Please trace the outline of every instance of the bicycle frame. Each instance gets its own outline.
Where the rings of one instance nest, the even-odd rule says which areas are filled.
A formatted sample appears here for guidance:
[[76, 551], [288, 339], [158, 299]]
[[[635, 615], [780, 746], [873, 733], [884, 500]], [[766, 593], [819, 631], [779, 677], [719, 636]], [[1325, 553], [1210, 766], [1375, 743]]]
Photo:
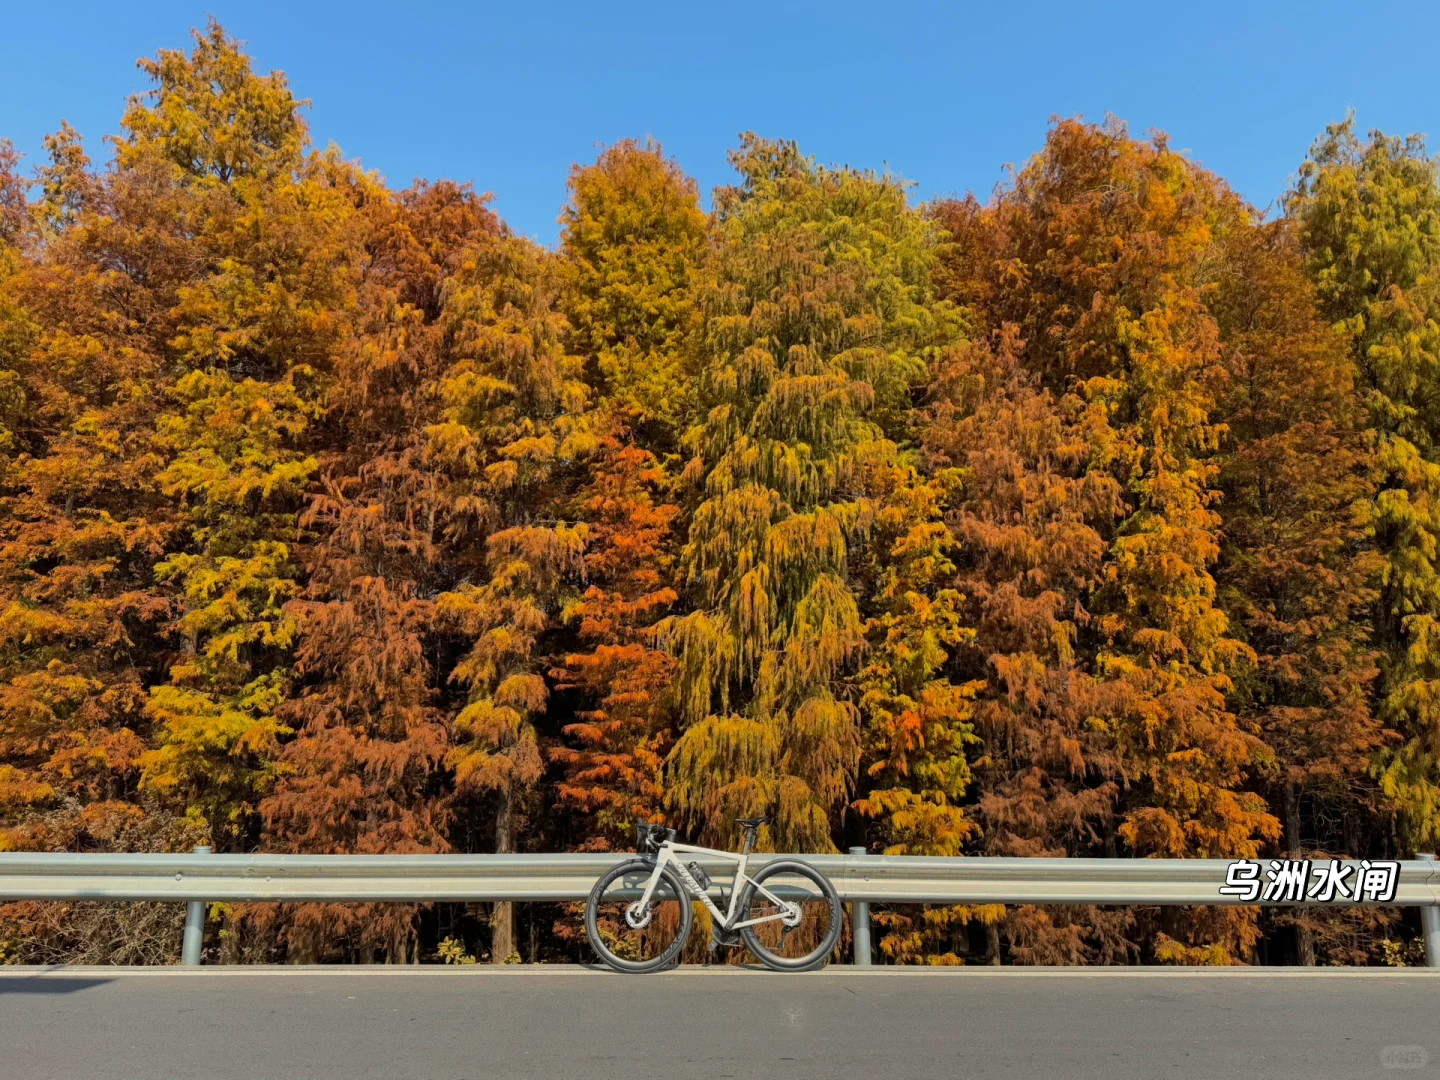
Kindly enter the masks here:
[[[799, 917], [798, 905], [784, 901], [745, 874], [749, 853], [733, 853], [667, 841], [659, 847], [655, 867], [640, 898], [632, 907], [641, 911], [649, 904], [666, 866], [671, 866], [693, 897], [704, 904], [723, 931], [728, 932], [762, 923]], [[728, 911], [722, 912], [694, 878], [680, 858], [681, 854], [696, 854], [720, 859], [735, 865], [734, 878]], [[776, 905], [780, 913], [756, 919], [736, 921], [738, 903], [746, 885], [751, 885], [762, 895]]]

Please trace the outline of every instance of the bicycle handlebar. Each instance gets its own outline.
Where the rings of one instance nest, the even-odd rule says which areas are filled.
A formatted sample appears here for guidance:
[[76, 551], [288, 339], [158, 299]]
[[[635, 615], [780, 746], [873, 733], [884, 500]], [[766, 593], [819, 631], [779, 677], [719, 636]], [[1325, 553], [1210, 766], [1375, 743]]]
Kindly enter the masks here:
[[666, 827], [645, 822], [637, 822], [637, 839], [642, 850], [658, 850], [664, 843], [675, 839], [677, 831]]

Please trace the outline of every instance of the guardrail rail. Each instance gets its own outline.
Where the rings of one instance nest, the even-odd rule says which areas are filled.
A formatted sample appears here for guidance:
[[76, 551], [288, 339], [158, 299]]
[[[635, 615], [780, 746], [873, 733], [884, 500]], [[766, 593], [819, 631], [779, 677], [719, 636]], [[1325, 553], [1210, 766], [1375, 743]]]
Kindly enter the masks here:
[[[168, 901], [188, 904], [181, 963], [199, 964], [207, 902], [310, 902], [573, 901], [586, 899], [595, 881], [621, 857], [614, 854], [429, 855], [226, 855], [200, 848], [184, 854], [0, 853], [0, 903], [22, 900]], [[1229, 860], [940, 857], [879, 856], [852, 849], [848, 855], [801, 855], [830, 878], [842, 900], [851, 905], [856, 965], [870, 964], [869, 904], [958, 904], [1208, 905], [1252, 902], [1219, 892], [1233, 863]], [[1421, 908], [1428, 966], [1440, 968], [1440, 865], [1432, 855], [1399, 862], [1394, 894], [1381, 904]], [[729, 863], [700, 863], [722, 881], [729, 877]], [[797, 856], [753, 855], [750, 864], [757, 869], [768, 860]], [[1284, 901], [1289, 907], [1313, 901]]]

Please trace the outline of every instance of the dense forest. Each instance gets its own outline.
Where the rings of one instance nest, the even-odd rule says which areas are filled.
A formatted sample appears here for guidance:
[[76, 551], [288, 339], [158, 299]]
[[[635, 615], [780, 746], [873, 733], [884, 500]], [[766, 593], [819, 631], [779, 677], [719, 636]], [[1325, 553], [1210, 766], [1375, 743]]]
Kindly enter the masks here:
[[[554, 250], [513, 233], [471, 186], [437, 179], [397, 190], [333, 149], [316, 149], [283, 75], [256, 73], [238, 43], [213, 23], [184, 51], [140, 61], [154, 89], [131, 100], [101, 164], [67, 123], [31, 164], [0, 142], [0, 850], [422, 853], [626, 850], [637, 819], [666, 822], [705, 844], [735, 844], [735, 816], [771, 814], [763, 849], [932, 855], [1254, 857], [1293, 853], [1404, 857], [1440, 843], [1440, 188], [1423, 141], [1334, 124], [1321, 134], [1277, 210], [1261, 212], [1161, 136], [1063, 118], [993, 195], [915, 203], [897, 176], [819, 164], [790, 142], [743, 134], [711, 203], [658, 144], [624, 140], [572, 171]], [[1403, 912], [1374, 910], [990, 907], [877, 910], [882, 963], [1401, 963], [1414, 952]], [[211, 907], [208, 946], [222, 960], [574, 960], [586, 952], [573, 912], [559, 905]], [[0, 906], [0, 960], [169, 958], [178, 935], [174, 907]]]

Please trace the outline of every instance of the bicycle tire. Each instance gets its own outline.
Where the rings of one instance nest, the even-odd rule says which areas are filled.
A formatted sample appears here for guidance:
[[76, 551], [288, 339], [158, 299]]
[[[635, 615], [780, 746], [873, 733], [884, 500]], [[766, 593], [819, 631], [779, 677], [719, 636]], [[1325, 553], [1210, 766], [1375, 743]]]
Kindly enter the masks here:
[[749, 918], [756, 886], [779, 874], [800, 875], [815, 883], [820, 893], [820, 898], [828, 907], [829, 927], [823, 938], [811, 951], [800, 957], [781, 956], [770, 950], [758, 937], [755, 926], [741, 928], [741, 935], [749, 951], [764, 964], [773, 970], [785, 972], [800, 972], [821, 968], [827, 963], [839, 939], [842, 925], [842, 907], [837, 893], [829, 879], [809, 864], [796, 860], [783, 860], [767, 864], [750, 880], [738, 909], [742, 918]]
[[667, 865], [662, 872], [662, 879], [679, 899], [680, 925], [674, 941], [662, 952], [656, 956], [645, 960], [631, 960], [617, 954], [608, 947], [598, 925], [599, 908], [607, 886], [620, 877], [630, 874], [649, 876], [654, 871], [654, 861], [635, 859], [617, 865], [597, 881], [587, 901], [585, 923], [587, 937], [594, 952], [612, 969], [625, 973], [648, 973], [664, 969], [676, 962], [687, 941], [693, 926], [694, 917], [689, 895], [677, 874]]

